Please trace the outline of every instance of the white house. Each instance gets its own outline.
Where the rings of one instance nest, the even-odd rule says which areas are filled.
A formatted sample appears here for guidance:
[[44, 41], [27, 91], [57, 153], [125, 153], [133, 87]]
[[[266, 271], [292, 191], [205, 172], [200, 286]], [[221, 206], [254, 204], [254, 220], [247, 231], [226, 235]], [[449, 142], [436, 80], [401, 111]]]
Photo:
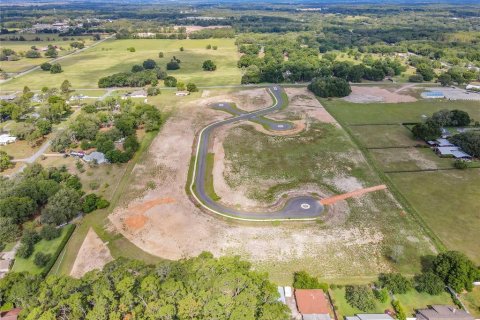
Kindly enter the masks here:
[[3, 134], [1, 135], [0, 136], [0, 145], [5, 145], [16, 142], [17, 138], [13, 136], [11, 136], [7, 134]]

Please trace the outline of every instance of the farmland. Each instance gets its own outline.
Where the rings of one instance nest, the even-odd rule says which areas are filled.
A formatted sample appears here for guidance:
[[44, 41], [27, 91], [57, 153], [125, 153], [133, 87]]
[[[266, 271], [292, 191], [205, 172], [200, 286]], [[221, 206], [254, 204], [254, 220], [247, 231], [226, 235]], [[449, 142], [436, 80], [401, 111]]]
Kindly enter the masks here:
[[[166, 40], [143, 39], [139, 40], [108, 40], [97, 46], [78, 54], [66, 58], [60, 62], [64, 71], [58, 74], [52, 74], [39, 70], [1, 85], [1, 90], [21, 90], [26, 84], [32, 89], [40, 89], [45, 86], [50, 87], [55, 87], [65, 79], [69, 79], [73, 87], [82, 89], [97, 88], [98, 79], [115, 73], [130, 71], [133, 65], [140, 64], [147, 59], [154, 59], [164, 70], [166, 64], [174, 56], [181, 60], [181, 69], [167, 72], [185, 83], [192, 82], [202, 86], [215, 85], [228, 85], [240, 83], [241, 72], [236, 65], [238, 54], [232, 39], [184, 40]], [[202, 70], [202, 62], [208, 59], [213, 60], [217, 66], [217, 70], [213, 72], [206, 72]], [[208, 44], [218, 46], [218, 50], [206, 49]], [[126, 51], [131, 47], [135, 47], [135, 52]], [[159, 52], [164, 52], [164, 58], [159, 58]], [[4, 62], [7, 69], [10, 62]], [[184, 51], [180, 51], [180, 47], [184, 47]]]

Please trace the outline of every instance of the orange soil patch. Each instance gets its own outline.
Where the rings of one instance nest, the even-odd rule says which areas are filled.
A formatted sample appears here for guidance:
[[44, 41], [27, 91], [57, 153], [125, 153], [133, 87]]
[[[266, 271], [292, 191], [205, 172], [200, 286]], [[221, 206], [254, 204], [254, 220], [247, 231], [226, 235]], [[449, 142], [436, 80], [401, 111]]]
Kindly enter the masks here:
[[379, 185], [373, 187], [361, 189], [335, 196], [324, 199], [323, 199], [319, 202], [324, 205], [330, 205], [342, 200], [348, 199], [348, 198], [360, 196], [366, 193], [382, 190], [386, 189], [388, 187], [385, 185]]
[[132, 207], [130, 210], [135, 213], [125, 219], [125, 224], [131, 229], [137, 230], [143, 227], [148, 220], [148, 217], [145, 216], [144, 213], [154, 207], [161, 204], [166, 204], [175, 202], [174, 198], [157, 198]]

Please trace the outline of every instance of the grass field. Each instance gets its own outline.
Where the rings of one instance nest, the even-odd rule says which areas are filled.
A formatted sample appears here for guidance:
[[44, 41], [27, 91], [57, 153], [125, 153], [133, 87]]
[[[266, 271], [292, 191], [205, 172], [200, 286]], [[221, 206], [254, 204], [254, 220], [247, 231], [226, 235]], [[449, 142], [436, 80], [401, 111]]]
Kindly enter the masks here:
[[480, 286], [476, 286], [472, 291], [472, 292], [465, 293], [461, 295], [461, 299], [462, 301], [473, 316], [477, 318], [477, 319], [480, 318]]
[[[110, 75], [114, 73], [130, 71], [133, 64], [140, 64], [147, 59], [153, 59], [165, 69], [166, 64], [174, 55], [181, 60], [181, 69], [168, 72], [184, 83], [191, 82], [204, 86], [209, 85], [219, 85], [240, 84], [241, 72], [237, 67], [238, 54], [233, 39], [183, 40], [169, 40], [139, 39], [137, 40], [108, 40], [95, 47], [73, 56], [68, 57], [60, 62], [64, 71], [59, 74], [52, 74], [38, 70], [29, 74], [1, 85], [1, 90], [18, 90], [27, 85], [32, 89], [40, 89], [44, 86], [53, 87], [58, 87], [64, 79], [69, 79], [72, 84], [73, 88], [97, 88], [97, 83], [99, 78]], [[217, 70], [213, 72], [206, 72], [202, 70], [202, 62], [208, 59], [213, 60], [217, 66]], [[218, 46], [218, 50], [206, 50], [207, 44]], [[160, 51], [164, 52], [165, 57], [160, 59], [157, 55]], [[126, 50], [131, 46], [137, 50], [133, 53]], [[184, 52], [180, 51], [179, 47], [184, 47]]]
[[68, 226], [63, 228], [60, 237], [49, 241], [43, 240], [43, 239], [35, 245], [33, 254], [27, 259], [19, 258], [17, 257], [11, 270], [15, 272], [20, 272], [27, 271], [33, 274], [37, 274], [41, 273], [44, 269], [43, 267], [39, 267], [34, 264], [34, 258], [36, 253], [41, 252], [45, 254], [50, 254], [53, 256], [65, 237], [68, 233], [67, 230], [73, 226]]
[[478, 235], [480, 228], [480, 169], [471, 169], [463, 171], [455, 170], [445, 171], [390, 174], [390, 177], [402, 193], [422, 216], [425, 221], [450, 249], [462, 251], [477, 263], [480, 263], [480, 255]]
[[[425, 308], [429, 305], [436, 304], [445, 304], [452, 305], [453, 303], [448, 293], [444, 291], [441, 295], [433, 296], [429, 295], [412, 290], [407, 293], [399, 295], [398, 293], [395, 297], [401, 304], [407, 314], [407, 317], [411, 317], [415, 315], [415, 310], [421, 308]], [[335, 305], [338, 309], [337, 310], [338, 319], [343, 319], [343, 316], [350, 316], [359, 313], [365, 313], [365, 312], [350, 306], [345, 298], [345, 288], [338, 288], [330, 291]], [[393, 310], [390, 298], [386, 303], [382, 303], [377, 300], [376, 301], [375, 309], [367, 311], [371, 313], [383, 313], [387, 310]]]
[[[480, 203], [480, 169], [469, 169], [465, 171], [453, 170], [430, 172], [423, 171], [412, 173], [405, 172], [388, 174], [388, 178], [395, 186], [408, 203], [447, 248], [462, 251], [477, 263], [480, 263], [480, 252], [478, 248], [478, 238]], [[343, 125], [347, 126], [362, 147], [414, 145], [416, 142], [408, 131], [400, 126], [386, 126], [382, 125], [356, 126], [347, 124], [368, 124], [414, 122], [420, 120], [421, 115], [430, 115], [434, 112], [443, 109], [461, 109], [466, 111], [475, 119], [480, 119], [480, 103], [468, 101], [419, 101], [412, 103], [386, 104], [358, 104], [348, 103], [339, 99], [333, 100], [321, 100], [324, 105]], [[369, 154], [380, 170], [387, 171], [447, 169], [452, 167], [453, 160], [438, 158], [431, 149], [415, 148], [371, 149], [365, 150]], [[474, 162], [474, 166], [478, 167], [479, 163]]]

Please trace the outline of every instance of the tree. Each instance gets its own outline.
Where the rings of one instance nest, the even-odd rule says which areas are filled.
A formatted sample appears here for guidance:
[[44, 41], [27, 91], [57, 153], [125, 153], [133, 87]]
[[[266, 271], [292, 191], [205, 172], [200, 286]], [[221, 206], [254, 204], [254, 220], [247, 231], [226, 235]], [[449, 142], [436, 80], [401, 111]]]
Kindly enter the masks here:
[[164, 53], [163, 52], [159, 52], [158, 58], [159, 56], [159, 58], [163, 58], [164, 57]]
[[70, 92], [71, 90], [72, 85], [71, 84], [69, 80], [64, 80], [61, 85], [60, 89], [62, 93], [66, 94]]
[[351, 92], [351, 88], [349, 83], [344, 79], [333, 77], [326, 77], [324, 78], [319, 78], [315, 79], [308, 85], [308, 89], [316, 95], [324, 98], [331, 97], [343, 97], [348, 96]]
[[59, 237], [61, 233], [61, 230], [52, 225], [47, 224], [43, 226], [39, 234], [41, 238], [46, 240], [49, 241]]
[[439, 276], [432, 272], [426, 272], [419, 275], [416, 275], [414, 279], [415, 287], [418, 292], [425, 292], [431, 295], [437, 295], [443, 292], [445, 285], [442, 280]]
[[215, 63], [211, 60], [205, 60], [202, 65], [203, 70], [206, 71], [215, 71], [217, 67], [216, 67]]
[[40, 58], [41, 56], [40, 52], [39, 52], [36, 50], [30, 50], [26, 52], [25, 55], [26, 58]]
[[148, 70], [149, 69], [153, 69], [157, 66], [156, 62], [152, 59], [148, 59], [143, 62], [143, 68]]
[[171, 76], [166, 76], [168, 77], [165, 77], [164, 81], [164, 85], [167, 87], [176, 87], [177, 85], [177, 79], [175, 77]]
[[52, 65], [50, 63], [46, 62], [44, 64], [43, 62], [40, 66], [40, 68], [44, 71], [50, 71]]
[[34, 214], [37, 208], [35, 201], [31, 198], [27, 196], [11, 196], [0, 200], [0, 216], [12, 219], [17, 224], [21, 223], [25, 221]]
[[181, 46], [179, 50], [182, 52], [184, 51], [184, 47], [182, 45], [182, 48]]
[[56, 58], [58, 55], [58, 53], [55, 47], [51, 45], [48, 45], [48, 48], [44, 55], [46, 56], [44, 57], [52, 58]]
[[443, 280], [444, 283], [455, 291], [460, 292], [464, 289], [471, 291], [473, 286], [473, 282], [480, 280], [480, 272], [473, 262], [467, 258], [464, 254], [456, 251], [449, 251], [440, 254], [433, 260], [432, 267], [432, 271]]
[[20, 230], [18, 226], [14, 221], [14, 220], [8, 217], [0, 216], [0, 245], [8, 242], [12, 242], [16, 240], [20, 233]]
[[399, 273], [381, 273], [378, 279], [378, 283], [379, 287], [387, 289], [394, 294], [403, 294], [407, 292], [412, 289], [412, 284], [410, 280], [409, 280]]
[[468, 131], [456, 135], [450, 138], [450, 141], [461, 148], [465, 152], [474, 157], [480, 157], [480, 132], [476, 131]]
[[185, 84], [186, 83], [179, 81], [181, 82], [177, 82], [177, 90], [180, 91], [184, 91], [186, 89]]
[[379, 289], [373, 291], [374, 295], [376, 299], [383, 303], [387, 302], [389, 295], [388, 290], [384, 289], [377, 290]]
[[406, 314], [403, 307], [402, 306], [398, 300], [394, 300], [393, 302], [392, 300], [392, 305], [396, 313], [396, 318], [399, 320], [406, 320]]
[[135, 72], [134, 73], [143, 71], [144, 70], [145, 70], [143, 66], [141, 65], [134, 65], [131, 70], [131, 72]]
[[176, 70], [180, 69], [180, 67], [179, 63], [175, 60], [172, 59], [170, 62], [168, 62], [166, 66], [167, 70]]
[[418, 65], [417, 66], [417, 73], [421, 75], [422, 76], [424, 81], [429, 81], [433, 80], [435, 76], [436, 76], [434, 71], [433, 68], [426, 64], [420, 64]]
[[59, 73], [63, 72], [62, 71], [61, 65], [57, 63], [53, 64], [52, 64], [50, 69], [50, 73], [54, 74]]
[[160, 94], [160, 89], [157, 87], [149, 87], [147, 90], [147, 95], [150, 96], [155, 96], [159, 94]]
[[324, 283], [320, 283], [318, 279], [315, 277], [311, 276], [306, 272], [304, 271], [294, 272], [294, 278], [293, 287], [297, 289], [321, 289], [325, 291], [325, 292], [328, 291], [328, 284]]
[[198, 92], [198, 90], [197, 86], [193, 83], [189, 82], [191, 83], [188, 83], [186, 87], [187, 91], [192, 92]]
[[443, 86], [450, 86], [454, 83], [453, 82], [452, 78], [450, 74], [443, 72], [445, 73], [440, 74], [438, 78], [438, 80], [441, 84]]
[[442, 132], [440, 126], [434, 122], [432, 121], [428, 121], [425, 123], [421, 123], [417, 124], [412, 128], [412, 132], [415, 138], [425, 140], [423, 141], [434, 140], [440, 137]]
[[212, 47], [211, 43], [210, 45], [209, 43], [206, 47], [207, 50], [211, 49]]
[[77, 191], [70, 188], [62, 188], [54, 195], [50, 198], [46, 206], [42, 211], [41, 219], [43, 223], [58, 225], [67, 222], [80, 213], [81, 205], [80, 196]]
[[89, 213], [97, 209], [97, 205], [98, 197], [97, 195], [92, 193], [93, 194], [89, 194], [84, 198], [82, 206], [82, 211], [85, 213]]
[[14, 165], [11, 161], [11, 157], [5, 152], [6, 151], [0, 150], [0, 172], [4, 172], [3, 171], [8, 169]]
[[409, 77], [409, 82], [416, 83], [420, 83], [424, 81], [424, 79], [422, 75], [418, 74], [414, 74]]
[[41, 267], [45, 267], [51, 259], [52, 258], [51, 254], [45, 254], [42, 252], [37, 252], [34, 257], [34, 262], [36, 266]]
[[374, 309], [375, 305], [374, 297], [372, 291], [369, 287], [365, 286], [346, 286], [345, 293], [345, 298], [349, 305], [359, 309], [366, 312]]

